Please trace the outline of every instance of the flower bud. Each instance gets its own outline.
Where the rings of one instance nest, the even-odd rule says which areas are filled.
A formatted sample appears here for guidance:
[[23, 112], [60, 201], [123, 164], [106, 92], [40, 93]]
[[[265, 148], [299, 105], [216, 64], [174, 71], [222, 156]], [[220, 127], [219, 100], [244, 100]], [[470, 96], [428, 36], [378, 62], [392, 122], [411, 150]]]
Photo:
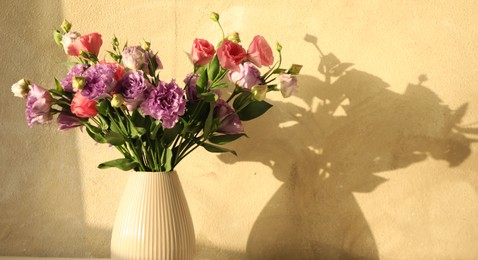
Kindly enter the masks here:
[[227, 39], [236, 43], [240, 43], [241, 41], [238, 33], [236, 32], [235, 32], [231, 34], [227, 37]]
[[74, 76], [72, 79], [72, 87], [74, 91], [77, 91], [83, 89], [83, 88], [86, 84], [86, 77], [80, 76]]
[[210, 16], [210, 19], [216, 22], [220, 21], [219, 20], [219, 14], [218, 14], [214, 12], [212, 12]]
[[265, 98], [267, 93], [268, 87], [267, 85], [257, 85], [253, 87], [252, 86], [251, 93], [253, 94], [253, 98], [258, 101], [263, 101]]
[[276, 44], [276, 50], [279, 52], [281, 52], [282, 48], [282, 46], [278, 41]]
[[114, 36], [112, 40], [114, 46], [118, 47], [119, 46], [119, 42], [116, 36], [114, 34]]
[[115, 94], [113, 94], [113, 96], [111, 100], [111, 106], [114, 107], [119, 107], [123, 105], [124, 103], [124, 99], [122, 95], [117, 93]]
[[141, 42], [141, 47], [146, 51], [148, 51], [150, 48], [151, 43], [147, 41], [143, 40], [142, 44]]
[[11, 90], [16, 97], [25, 98], [30, 90], [30, 86], [29, 88], [30, 83], [28, 80], [22, 79], [16, 83], [12, 85]]
[[61, 25], [61, 29], [66, 33], [68, 33], [70, 30], [72, 26], [72, 24], [68, 21], [65, 19], [64, 19], [62, 24]]

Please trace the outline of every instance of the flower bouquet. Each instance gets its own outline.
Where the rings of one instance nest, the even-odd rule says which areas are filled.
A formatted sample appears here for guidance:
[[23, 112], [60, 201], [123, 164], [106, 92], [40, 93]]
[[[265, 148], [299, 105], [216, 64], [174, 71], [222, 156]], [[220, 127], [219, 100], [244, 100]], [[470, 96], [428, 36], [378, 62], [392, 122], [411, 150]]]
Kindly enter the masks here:
[[[126, 43], [121, 46], [115, 35], [112, 40], [112, 50], [107, 51], [112, 60], [97, 57], [103, 42], [100, 34], [96, 32], [84, 35], [71, 31], [71, 23], [65, 20], [60, 29], [54, 31], [54, 40], [70, 56], [75, 58], [67, 75], [61, 80], [55, 79], [56, 88], [48, 90], [23, 78], [11, 87], [14, 95], [26, 99], [26, 118], [29, 126], [48, 123], [57, 115], [58, 130], [65, 130], [81, 126], [97, 143], [107, 143], [119, 150], [123, 158], [101, 163], [98, 167], [102, 169], [112, 167], [127, 171], [158, 172], [172, 171], [186, 156], [200, 146], [214, 153], [235, 152], [222, 146], [245, 135], [242, 121], [252, 120], [264, 114], [272, 105], [265, 101], [266, 94], [271, 91], [281, 91], [284, 97], [291, 96], [298, 86], [296, 76], [302, 67], [294, 64], [288, 69], [281, 68], [281, 44], [276, 44], [279, 60], [274, 63], [273, 51], [263, 36], [255, 36], [246, 51], [241, 45], [239, 34], [234, 33], [226, 37], [219, 21], [219, 14], [211, 13], [211, 19], [218, 24], [222, 32], [222, 40], [215, 46], [203, 39], [194, 39], [190, 55], [194, 70], [186, 76], [181, 87], [175, 80], [163, 81], [159, 73], [164, 67], [157, 52], [153, 51], [149, 42], [144, 41], [141, 45], [130, 46]], [[264, 67], [268, 67], [266, 72], [259, 71]]]
[[[223, 36], [217, 48], [205, 39], [194, 39], [190, 55], [194, 70], [185, 77], [182, 88], [175, 80], [163, 81], [160, 76], [163, 65], [159, 56], [146, 41], [136, 46], [121, 45], [115, 36], [112, 40], [112, 48], [108, 53], [112, 60], [99, 59], [98, 55], [103, 42], [99, 32], [82, 35], [71, 30], [71, 23], [65, 20], [59, 30], [54, 30], [54, 38], [67, 54], [75, 58], [67, 75], [61, 80], [55, 79], [56, 88], [48, 90], [23, 78], [11, 87], [14, 95], [26, 99], [26, 118], [29, 126], [48, 123], [57, 115], [58, 130], [66, 130], [79, 127], [98, 143], [107, 143], [119, 150], [124, 157], [99, 164], [100, 169], [115, 167], [125, 171], [134, 170], [134, 174], [130, 175], [117, 212], [111, 240], [111, 258], [119, 259], [193, 259], [195, 243], [194, 229], [188, 207], [175, 168], [186, 156], [199, 147], [218, 153], [227, 152], [236, 153], [222, 146], [246, 135], [242, 122], [254, 119], [264, 114], [272, 105], [265, 101], [266, 94], [271, 91], [281, 91], [284, 97], [291, 96], [297, 87], [297, 78], [301, 65], [293, 65], [288, 69], [282, 69], [281, 44], [275, 45], [280, 59], [275, 63], [272, 49], [263, 36], [255, 36], [246, 51], [241, 45], [238, 32], [226, 37], [219, 21], [219, 15], [212, 12], [211, 19], [218, 24]], [[258, 69], [268, 67], [264, 73]]]

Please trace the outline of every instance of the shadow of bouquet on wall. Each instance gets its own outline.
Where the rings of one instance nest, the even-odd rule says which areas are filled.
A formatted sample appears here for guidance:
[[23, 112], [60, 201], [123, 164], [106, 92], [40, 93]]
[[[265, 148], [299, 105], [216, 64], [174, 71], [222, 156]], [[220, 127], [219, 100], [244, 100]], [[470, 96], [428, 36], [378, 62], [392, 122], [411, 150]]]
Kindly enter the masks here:
[[[353, 193], [370, 192], [387, 180], [374, 174], [399, 169], [424, 160], [428, 157], [447, 161], [450, 167], [459, 166], [471, 153], [471, 143], [478, 141], [468, 136], [478, 133], [478, 129], [461, 126], [461, 121], [466, 112], [467, 103], [454, 110], [450, 109], [435, 93], [425, 86], [426, 76], [421, 75], [417, 84], [409, 84], [403, 94], [388, 90], [389, 85], [376, 76], [352, 68], [352, 63], [343, 63], [332, 54], [323, 55], [317, 45], [321, 58], [319, 69], [321, 79], [310, 76], [301, 76], [299, 80], [302, 86], [297, 96], [296, 104], [277, 102], [278, 106], [272, 111], [276, 120], [270, 124], [254, 125], [265, 137], [260, 141], [261, 150], [254, 147], [260, 145], [251, 142], [246, 145], [233, 147], [240, 155], [241, 160], [260, 162], [272, 168], [274, 176], [283, 183], [264, 208], [255, 222], [248, 239], [247, 250], [248, 259], [344, 259], [357, 258], [378, 259], [379, 255], [373, 235]], [[220, 154], [219, 159], [227, 163], [235, 163], [237, 159]], [[315, 37], [308, 35], [305, 40], [315, 44]], [[263, 147], [275, 148], [268, 150]]]

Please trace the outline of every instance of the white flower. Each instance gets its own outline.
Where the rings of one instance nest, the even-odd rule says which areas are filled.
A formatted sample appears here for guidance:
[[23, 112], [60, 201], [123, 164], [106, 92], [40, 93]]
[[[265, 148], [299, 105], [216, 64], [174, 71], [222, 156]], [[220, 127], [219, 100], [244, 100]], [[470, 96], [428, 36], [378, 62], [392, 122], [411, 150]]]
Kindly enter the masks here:
[[61, 42], [63, 46], [65, 53], [68, 54], [68, 48], [71, 44], [75, 42], [76, 39], [80, 36], [81, 36], [79, 33], [75, 32], [69, 32], [65, 34], [64, 34], [62, 38]]
[[11, 90], [13, 92], [14, 96], [22, 98], [26, 98], [30, 89], [29, 86], [30, 84], [28, 80], [22, 79], [16, 83], [12, 85]]
[[128, 68], [134, 70], [136, 70], [142, 67], [145, 62], [145, 60], [144, 49], [139, 46], [131, 46], [126, 48], [125, 48], [122, 53], [122, 57], [123, 65]]

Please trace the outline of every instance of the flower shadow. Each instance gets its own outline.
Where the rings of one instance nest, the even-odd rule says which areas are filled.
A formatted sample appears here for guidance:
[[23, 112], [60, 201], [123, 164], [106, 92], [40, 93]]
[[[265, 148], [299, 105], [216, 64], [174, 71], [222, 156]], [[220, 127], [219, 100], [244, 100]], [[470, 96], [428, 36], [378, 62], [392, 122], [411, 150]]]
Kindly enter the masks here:
[[[460, 165], [471, 153], [471, 143], [478, 141], [467, 134], [478, 134], [478, 129], [467, 128], [459, 125], [466, 112], [467, 103], [452, 111], [437, 95], [423, 84], [426, 80], [426, 76], [420, 76], [418, 84], [409, 84], [402, 95], [388, 89], [388, 84], [374, 75], [344, 66], [333, 76], [327, 75], [324, 65], [333, 70], [340, 62], [326, 64], [327, 60], [336, 56], [324, 55], [319, 68], [321, 76], [299, 76], [301, 88], [294, 102], [272, 102], [276, 107], [270, 112], [272, 122], [265, 124], [249, 124], [252, 132], [261, 132], [261, 149], [253, 149], [257, 145], [248, 139], [241, 146], [231, 145], [240, 155], [240, 160], [259, 162], [272, 168], [275, 177], [283, 183], [256, 219], [248, 239], [247, 254], [249, 259], [345, 259], [356, 258], [379, 259], [377, 245], [368, 223], [352, 193], [370, 193], [387, 179], [376, 175], [381, 172], [404, 168], [430, 157], [436, 160], [446, 160], [451, 168]], [[235, 163], [237, 159], [226, 155], [219, 155], [222, 162]]]

